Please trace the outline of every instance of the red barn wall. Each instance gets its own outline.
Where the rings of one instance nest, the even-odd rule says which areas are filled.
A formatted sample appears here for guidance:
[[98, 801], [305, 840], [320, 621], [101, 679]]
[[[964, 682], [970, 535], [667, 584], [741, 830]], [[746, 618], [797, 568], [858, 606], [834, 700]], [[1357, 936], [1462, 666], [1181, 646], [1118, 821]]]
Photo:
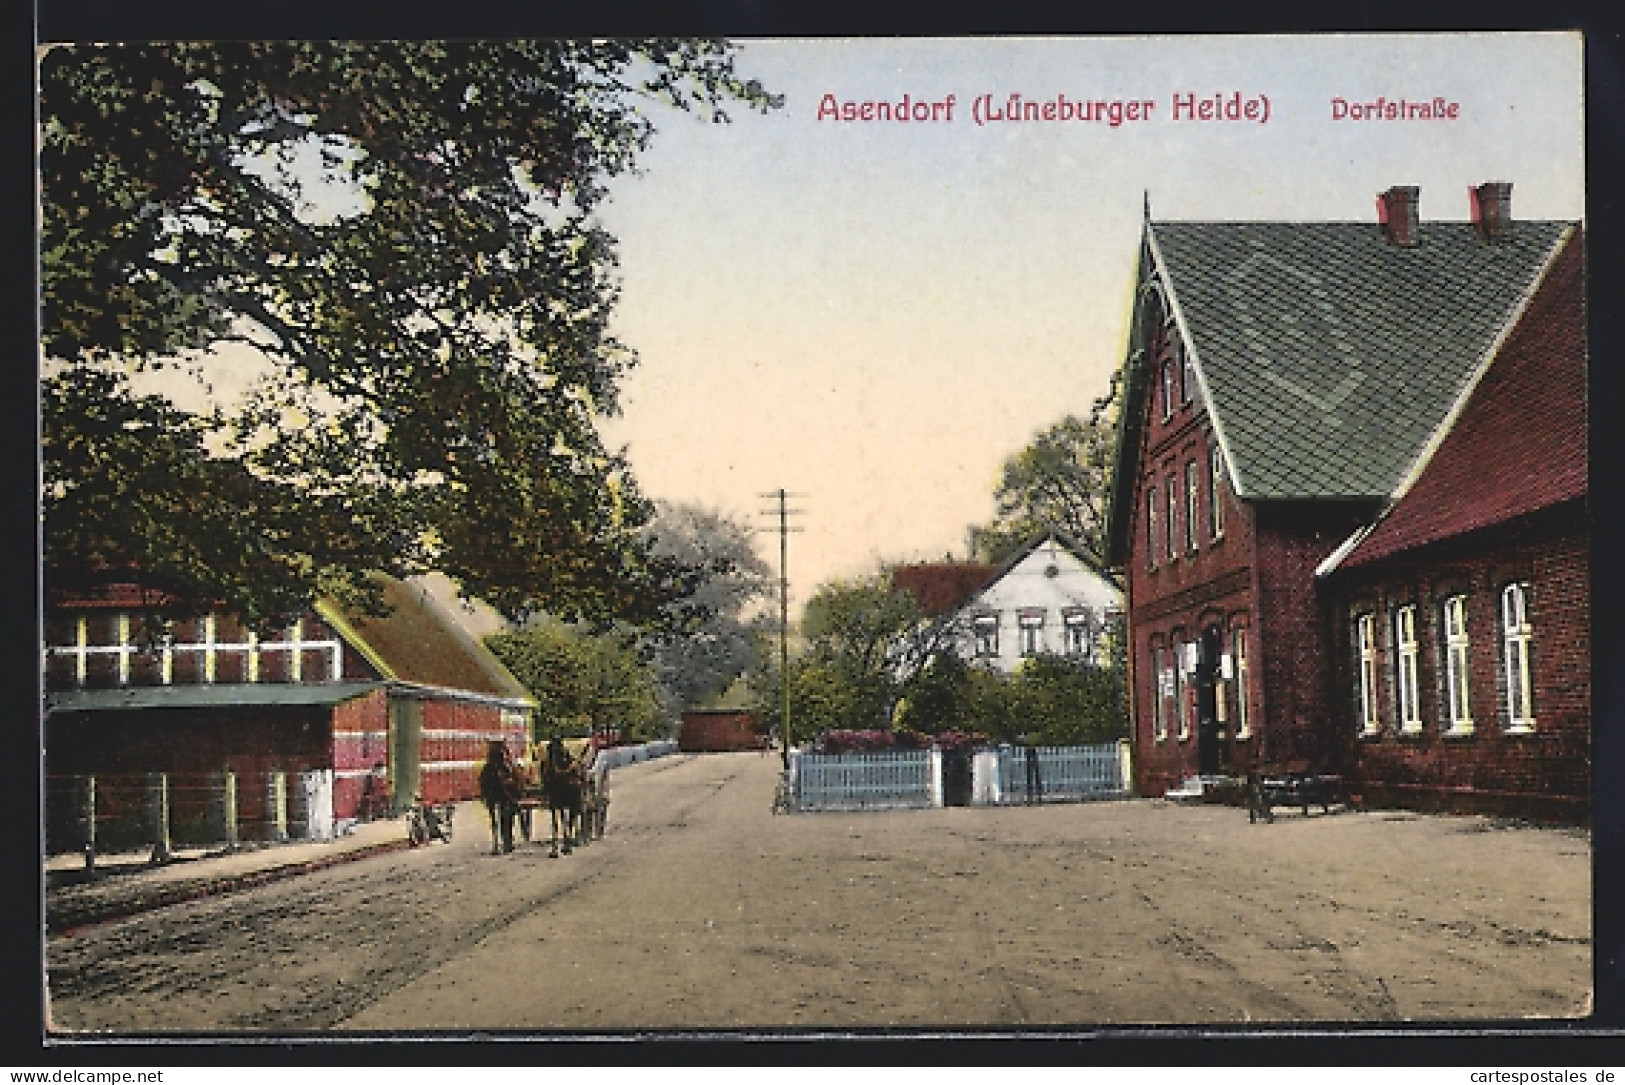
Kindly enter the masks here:
[[757, 720], [753, 713], [741, 710], [737, 712], [692, 712], [683, 714], [679, 734], [678, 748], [684, 752], [720, 752], [756, 749], [762, 744], [755, 729]]

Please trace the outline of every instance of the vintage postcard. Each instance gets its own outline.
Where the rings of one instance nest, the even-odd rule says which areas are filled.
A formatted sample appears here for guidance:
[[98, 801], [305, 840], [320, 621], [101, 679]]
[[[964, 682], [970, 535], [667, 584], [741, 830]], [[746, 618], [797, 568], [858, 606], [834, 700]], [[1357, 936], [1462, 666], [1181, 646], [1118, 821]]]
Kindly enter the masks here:
[[195, 1037], [949, 1035], [1181, 1026], [1198, 1031], [1573, 1022], [1593, 1013], [1583, 40], [1577, 32], [1224, 37], [188, 42], [47, 45], [40, 50], [44, 1031], [48, 1044]]

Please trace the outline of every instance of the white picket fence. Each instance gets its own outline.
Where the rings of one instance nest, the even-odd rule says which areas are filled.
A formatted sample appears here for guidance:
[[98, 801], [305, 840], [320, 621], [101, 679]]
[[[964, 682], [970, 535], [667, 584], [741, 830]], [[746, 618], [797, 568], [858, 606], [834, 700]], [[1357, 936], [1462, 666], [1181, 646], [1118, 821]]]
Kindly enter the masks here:
[[[792, 752], [786, 791], [788, 808], [801, 811], [918, 808], [944, 805], [943, 754], [935, 749], [833, 755]], [[977, 751], [971, 758], [972, 785], [970, 799], [972, 805], [1002, 805], [1049, 801], [1073, 801], [1125, 797], [1130, 793], [1132, 776], [1128, 743], [1119, 742], [1085, 747], [1045, 747], [1036, 749], [1037, 785], [1029, 794], [1026, 748], [1004, 747]]]
[[880, 809], [926, 807], [940, 804], [940, 766], [936, 751], [918, 750], [852, 754], [792, 754], [790, 790], [792, 808], [804, 810]]
[[1018, 804], [1047, 801], [1079, 801], [1120, 796], [1127, 793], [1129, 786], [1126, 756], [1118, 743], [1083, 747], [1036, 747], [1030, 765], [1027, 748], [1003, 747], [997, 750], [993, 770], [996, 781], [987, 800], [994, 804]]

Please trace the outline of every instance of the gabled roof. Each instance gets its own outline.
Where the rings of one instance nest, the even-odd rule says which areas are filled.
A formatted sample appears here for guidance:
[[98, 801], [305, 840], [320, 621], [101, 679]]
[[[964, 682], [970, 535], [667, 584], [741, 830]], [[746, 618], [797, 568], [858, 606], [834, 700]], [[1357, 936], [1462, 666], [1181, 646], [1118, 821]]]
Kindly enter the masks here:
[[1423, 223], [1412, 246], [1390, 245], [1374, 223], [1146, 223], [1147, 268], [1161, 279], [1198, 378], [1200, 395], [1217, 431], [1237, 496], [1243, 499], [1386, 498], [1393, 494], [1510, 326], [1570, 224], [1515, 220], [1494, 243], [1481, 240], [1470, 223]]
[[1552, 265], [1540, 292], [1430, 456], [1419, 461], [1397, 501], [1382, 518], [1343, 547], [1321, 569], [1322, 576], [1336, 566], [1361, 566], [1405, 550], [1501, 524], [1587, 495], [1586, 375], [1582, 243], [1576, 236]]
[[894, 567], [891, 571], [891, 587], [893, 591], [906, 591], [913, 595], [924, 614], [934, 618], [954, 610], [1000, 574], [1002, 566], [973, 563], [921, 563]]
[[343, 609], [328, 599], [318, 602], [316, 610], [387, 680], [485, 695], [502, 699], [532, 701], [528, 692], [488, 649], [473, 640], [427, 591], [408, 582], [384, 578], [383, 601], [391, 613], [381, 618]]

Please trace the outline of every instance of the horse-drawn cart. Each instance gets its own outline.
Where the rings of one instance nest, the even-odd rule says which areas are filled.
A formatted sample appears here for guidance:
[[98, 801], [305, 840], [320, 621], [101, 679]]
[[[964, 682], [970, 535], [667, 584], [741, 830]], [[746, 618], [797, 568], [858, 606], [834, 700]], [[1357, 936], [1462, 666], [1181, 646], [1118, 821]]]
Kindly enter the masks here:
[[[609, 799], [607, 769], [596, 764], [596, 751], [589, 739], [564, 739], [561, 743], [565, 757], [554, 765], [548, 747], [540, 744], [533, 749], [519, 802], [519, 817], [522, 834], [526, 841], [532, 840], [534, 813], [545, 810], [552, 816], [555, 806], [566, 824], [562, 831], [565, 853], [604, 835]], [[557, 821], [551, 834], [556, 852], [559, 842]]]

